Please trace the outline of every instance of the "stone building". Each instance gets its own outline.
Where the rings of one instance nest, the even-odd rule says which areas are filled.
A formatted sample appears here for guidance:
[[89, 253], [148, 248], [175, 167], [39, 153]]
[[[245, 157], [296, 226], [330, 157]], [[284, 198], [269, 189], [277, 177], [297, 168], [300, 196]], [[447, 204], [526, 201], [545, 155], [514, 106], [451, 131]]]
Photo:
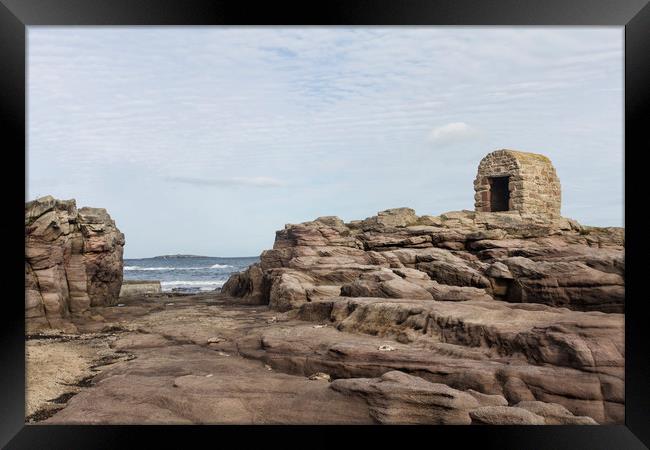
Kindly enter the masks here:
[[561, 192], [560, 183], [555, 170], [551, 162], [545, 155], [502, 149], [490, 153], [482, 159], [479, 165], [477, 176], [474, 182], [475, 196], [475, 211], [480, 212], [517, 211], [555, 216], [560, 216], [561, 200]]

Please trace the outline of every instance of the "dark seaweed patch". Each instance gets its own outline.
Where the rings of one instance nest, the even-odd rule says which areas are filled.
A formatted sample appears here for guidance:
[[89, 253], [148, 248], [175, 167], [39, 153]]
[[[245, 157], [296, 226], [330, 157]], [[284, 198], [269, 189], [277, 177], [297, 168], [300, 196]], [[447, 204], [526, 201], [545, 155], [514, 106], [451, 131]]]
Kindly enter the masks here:
[[39, 410], [28, 416], [25, 418], [26, 423], [32, 423], [42, 421], [47, 419], [51, 417], [64, 408], [59, 406], [58, 408], [51, 408], [43, 409]]
[[78, 393], [74, 392], [66, 392], [57, 397], [57, 398], [49, 400], [49, 402], [59, 404], [63, 404], [67, 403], [67, 401], [75, 395]]

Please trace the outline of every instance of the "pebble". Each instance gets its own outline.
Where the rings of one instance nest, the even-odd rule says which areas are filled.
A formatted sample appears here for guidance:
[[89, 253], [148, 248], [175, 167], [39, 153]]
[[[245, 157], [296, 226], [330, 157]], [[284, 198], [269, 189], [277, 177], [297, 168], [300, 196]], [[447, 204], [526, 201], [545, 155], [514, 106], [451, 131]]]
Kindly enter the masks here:
[[218, 355], [223, 356], [228, 356], [226, 357], [230, 356], [229, 354], [222, 352], [218, 352]]
[[264, 368], [265, 366], [266, 370], [271, 371], [273, 370], [271, 366], [267, 364], [265, 364]]
[[277, 318], [278, 317], [274, 316], [272, 317], [266, 321], [268, 322], [266, 323], [273, 323], [277, 321]]
[[208, 345], [209, 344], [222, 342], [226, 339], [219, 337], [212, 337], [207, 340]]
[[170, 306], [175, 304], [172, 302], [168, 303], [165, 305]]
[[395, 348], [389, 345], [382, 345], [378, 347], [378, 350], [383, 351], [394, 351], [395, 349]]
[[325, 325], [314, 325], [313, 328], [318, 328], [316, 329], [327, 327], [326, 323]]
[[123, 307], [126, 305], [124, 304], [117, 304], [118, 307]]
[[208, 374], [204, 376], [207, 378], [211, 377], [214, 375], [212, 374]]
[[320, 380], [331, 381], [331, 378], [329, 374], [321, 372], [318, 372], [313, 374], [308, 377], [309, 380]]

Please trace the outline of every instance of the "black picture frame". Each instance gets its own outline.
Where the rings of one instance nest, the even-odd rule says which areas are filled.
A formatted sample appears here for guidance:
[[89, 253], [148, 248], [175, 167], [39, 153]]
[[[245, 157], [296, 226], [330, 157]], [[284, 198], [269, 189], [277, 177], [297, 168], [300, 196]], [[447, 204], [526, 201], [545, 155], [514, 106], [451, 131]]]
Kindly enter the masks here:
[[[329, 446], [343, 444], [342, 431], [380, 440], [396, 433], [405, 434], [409, 443], [416, 439], [433, 446], [474, 443], [482, 448], [589, 449], [634, 449], [650, 447], [650, 355], [648, 351], [649, 334], [644, 311], [643, 282], [648, 240], [644, 233], [644, 207], [642, 195], [648, 177], [641, 161], [648, 148], [647, 128], [650, 123], [650, 9], [647, 0], [402, 0], [332, 0], [324, 2], [265, 2], [202, 0], [0, 0], [0, 113], [5, 164], [2, 178], [5, 212], [0, 228], [10, 252], [4, 258], [5, 296], [0, 303], [0, 445], [13, 449], [131, 448], [144, 438], [150, 447], [192, 447], [191, 440], [204, 439], [211, 445], [226, 444], [226, 435], [236, 433], [238, 446], [262, 437], [267, 444], [324, 443]], [[625, 399], [625, 426], [535, 426], [360, 427], [333, 430], [329, 427], [237, 427], [210, 426], [53, 426], [24, 424], [25, 399], [24, 306], [18, 299], [24, 295], [23, 274], [19, 253], [24, 253], [24, 242], [20, 240], [25, 198], [25, 180], [26, 124], [26, 27], [33, 25], [518, 25], [611, 25], [625, 27], [625, 189], [626, 267], [625, 338], [626, 348]], [[634, 200], [638, 191], [640, 200]]]

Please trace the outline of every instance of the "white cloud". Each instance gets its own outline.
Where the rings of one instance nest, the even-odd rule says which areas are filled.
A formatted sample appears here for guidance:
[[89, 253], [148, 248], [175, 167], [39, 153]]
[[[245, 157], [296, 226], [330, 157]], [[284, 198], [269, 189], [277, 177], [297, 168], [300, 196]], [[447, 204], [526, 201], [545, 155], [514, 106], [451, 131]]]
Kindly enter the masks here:
[[[506, 147], [548, 154], [562, 180], [564, 214], [594, 225], [620, 225], [622, 207], [582, 209], [571, 209], [607, 195], [622, 199], [623, 88], [623, 28], [479, 27], [34, 27], [28, 28], [28, 193], [76, 197], [82, 204], [108, 208], [129, 237], [128, 254], [150, 255], [173, 250], [160, 248], [143, 216], [160, 217], [160, 235], [180, 253], [187, 252], [194, 233], [176, 233], [182, 218], [199, 210], [215, 235], [196, 244], [210, 243], [209, 254], [253, 254], [271, 245], [275, 229], [292, 220], [307, 220], [325, 214], [342, 215], [349, 220], [366, 217], [392, 205], [411, 206], [422, 214], [472, 207], [475, 166], [488, 151]], [[209, 201], [240, 215], [244, 224], [222, 220], [219, 211], [202, 208]], [[186, 186], [221, 186], [223, 193], [213, 189], [187, 191]]]
[[478, 135], [478, 131], [463, 122], [453, 122], [437, 127], [430, 131], [428, 138], [429, 141], [437, 144], [445, 144], [462, 141], [474, 138]]

